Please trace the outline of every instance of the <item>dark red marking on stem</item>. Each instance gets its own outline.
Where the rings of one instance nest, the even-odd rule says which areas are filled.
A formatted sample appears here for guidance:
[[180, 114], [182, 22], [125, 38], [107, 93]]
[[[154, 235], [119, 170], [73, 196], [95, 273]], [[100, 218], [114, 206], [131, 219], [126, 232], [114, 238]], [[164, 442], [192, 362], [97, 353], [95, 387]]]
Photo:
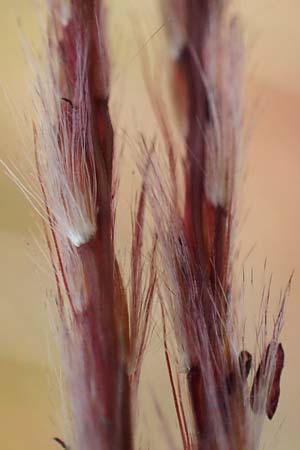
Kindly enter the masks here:
[[72, 101], [69, 99], [65, 97], [62, 97], [61, 100], [67, 103], [73, 108], [74, 107]]
[[209, 421], [209, 417], [207, 411], [206, 399], [204, 395], [204, 385], [202, 372], [200, 367], [195, 366], [190, 368], [188, 374], [187, 378], [189, 389], [193, 410], [195, 422], [198, 438], [206, 440], [210, 430], [208, 428]]
[[59, 444], [63, 449], [67, 450], [71, 450], [69, 446], [67, 446], [63, 440], [57, 437], [54, 437], [53, 440]]
[[282, 372], [284, 365], [284, 351], [281, 343], [279, 343], [276, 354], [276, 362], [274, 375], [269, 392], [266, 407], [266, 411], [267, 415], [270, 420], [272, 419], [276, 411], [278, 405], [280, 394], [280, 380]]
[[[266, 408], [266, 413], [269, 419], [271, 420], [275, 413], [277, 408], [280, 394], [280, 381], [281, 375], [284, 365], [284, 351], [281, 343], [279, 343], [275, 352], [273, 361], [270, 361], [270, 357], [271, 345], [269, 344], [256, 373], [250, 395], [250, 401], [252, 409], [255, 413], [258, 413], [261, 404], [259, 396], [260, 396], [260, 391], [264, 386], [266, 382], [266, 378], [268, 375], [268, 370], [273, 370], [272, 377], [269, 383], [269, 386], [266, 386], [267, 391]], [[270, 367], [272, 363], [276, 364], [274, 368]]]
[[250, 372], [252, 364], [252, 356], [248, 351], [244, 350], [240, 352], [239, 359], [239, 364], [241, 377], [243, 381], [246, 381]]

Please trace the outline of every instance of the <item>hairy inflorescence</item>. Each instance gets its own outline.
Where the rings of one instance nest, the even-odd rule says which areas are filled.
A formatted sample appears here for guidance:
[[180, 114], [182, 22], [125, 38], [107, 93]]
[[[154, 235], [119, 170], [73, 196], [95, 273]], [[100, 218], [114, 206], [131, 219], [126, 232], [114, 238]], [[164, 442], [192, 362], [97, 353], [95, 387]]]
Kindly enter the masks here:
[[[284, 363], [284, 350], [279, 340], [286, 290], [270, 339], [266, 340], [266, 330], [262, 331], [257, 362], [244, 347], [236, 319], [237, 302], [232, 281], [233, 250], [235, 226], [235, 208], [238, 191], [237, 177], [242, 143], [242, 65], [243, 47], [239, 21], [230, 13], [228, 0], [165, 0], [162, 5], [169, 50], [169, 81], [172, 110], [180, 132], [181, 142], [174, 139], [158, 90], [150, 86], [149, 93], [162, 133], [168, 170], [162, 170], [154, 143], [149, 149], [144, 138], [142, 144], [145, 162], [141, 171], [142, 183], [133, 212], [131, 249], [129, 260], [129, 283], [125, 282], [125, 269], [118, 260], [115, 241], [115, 198], [118, 184], [115, 167], [115, 132], [110, 113], [111, 69], [106, 29], [107, 18], [104, 0], [49, 0], [45, 71], [38, 77], [36, 89], [36, 119], [34, 125], [35, 160], [40, 189], [40, 197], [48, 223], [45, 234], [57, 288], [56, 302], [72, 430], [71, 450], [130, 450], [135, 448], [137, 396], [143, 360], [153, 323], [152, 307], [155, 295], [160, 304], [163, 346], [183, 450], [254, 450], [258, 448], [261, 428], [265, 415], [271, 420], [276, 410], [280, 392], [280, 378]], [[147, 203], [153, 219], [147, 254], [145, 222]], [[167, 331], [169, 325], [174, 332], [175, 348], [171, 356], [172, 339]], [[59, 438], [54, 439], [64, 448], [70, 448]]]
[[[240, 26], [236, 17], [230, 13], [228, 2], [220, 0], [169, 0], [163, 4], [169, 45], [172, 102], [184, 142], [183, 161], [179, 159], [179, 144], [173, 136], [158, 98], [154, 103], [167, 149], [169, 176], [159, 171], [159, 163], [153, 163], [153, 182], [151, 186], [151, 204], [157, 227], [161, 264], [166, 280], [160, 294], [164, 322], [168, 319], [175, 331], [178, 387], [172, 389], [183, 448], [205, 450], [257, 449], [259, 445], [261, 427], [265, 416], [272, 418], [276, 410], [280, 392], [279, 381], [284, 362], [284, 352], [279, 340], [285, 294], [269, 342], [264, 339], [266, 329], [261, 335], [260, 361], [255, 368], [252, 356], [243, 346], [242, 336], [237, 336], [236, 309], [238, 305], [232, 285], [232, 271], [235, 224], [235, 208], [238, 191], [237, 178], [242, 140], [242, 62], [243, 50]], [[181, 391], [186, 388], [191, 411], [180, 405]], [[168, 345], [165, 333], [166, 358], [172, 387], [174, 382], [168, 354]], [[183, 184], [179, 175], [178, 166], [183, 174]], [[155, 95], [155, 90], [150, 87], [150, 95]], [[180, 194], [183, 189], [185, 193], [183, 201]], [[183, 371], [185, 376], [178, 376]]]
[[105, 9], [101, 0], [73, 0], [69, 2], [49, 2], [49, 12], [46, 73], [39, 77], [37, 87], [38, 94], [36, 103], [37, 119], [34, 126], [36, 166], [49, 227], [46, 235], [57, 286], [57, 304], [67, 386], [70, 394], [70, 412], [73, 434], [72, 449], [133, 449], [133, 432], [135, 420], [135, 404], [143, 355], [149, 334], [148, 326], [155, 284], [154, 247], [152, 253], [148, 278], [141, 275], [145, 194], [142, 188], [134, 218], [131, 261], [132, 290], [126, 291], [115, 249], [114, 198], [117, 185], [114, 168], [114, 133], [109, 110], [110, 84], [110, 70], [105, 25]]

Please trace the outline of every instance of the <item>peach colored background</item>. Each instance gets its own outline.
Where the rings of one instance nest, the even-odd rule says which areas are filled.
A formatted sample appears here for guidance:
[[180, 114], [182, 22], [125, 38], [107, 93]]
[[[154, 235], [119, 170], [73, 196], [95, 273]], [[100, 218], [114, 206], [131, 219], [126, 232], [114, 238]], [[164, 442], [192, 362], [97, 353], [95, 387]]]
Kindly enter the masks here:
[[[274, 420], [267, 425], [262, 448], [280, 450], [299, 450], [300, 381], [299, 343], [300, 339], [300, 233], [300, 58], [300, 0], [240, 0], [235, 2], [244, 22], [247, 52], [246, 109], [250, 136], [247, 141], [246, 176], [241, 204], [241, 253], [245, 256], [255, 246], [246, 263], [246, 272], [254, 268], [257, 293], [263, 284], [263, 263], [267, 256], [269, 270], [274, 276], [273, 291], [275, 303], [280, 289], [286, 282], [292, 270], [296, 269], [293, 287], [287, 310], [283, 337], [287, 358], [283, 379], [281, 404]], [[36, 217], [19, 191], [0, 169], [0, 282], [1, 290], [0, 313], [0, 448], [8, 450], [49, 450], [57, 448], [50, 440], [53, 435], [62, 435], [57, 365], [52, 362], [53, 339], [45, 309], [46, 294], [51, 295], [51, 276], [48, 264], [38, 245], [40, 232]], [[30, 130], [23, 124], [22, 109], [30, 116], [30, 99], [28, 88], [31, 74], [21, 49], [21, 37], [18, 33], [17, 18], [26, 35], [39, 47], [40, 35], [36, 2], [27, 0], [0, 0], [0, 78], [3, 89], [0, 93], [0, 157], [6, 161], [17, 158], [19, 166], [30, 175], [30, 164], [26, 162], [23, 153], [27, 151], [30, 159]], [[137, 73], [138, 67], [136, 54], [139, 47], [134, 31], [148, 37], [161, 23], [152, 0], [111, 0], [110, 5], [112, 28], [112, 45], [115, 56], [114, 101], [121, 99], [124, 116], [130, 116], [135, 105], [142, 106], [142, 85]], [[165, 393], [165, 382], [157, 376], [164, 363], [155, 357], [155, 347], [148, 355], [146, 366], [161, 396]], [[247, 291], [246, 308], [251, 317], [255, 316], [259, 299], [258, 294]], [[156, 448], [160, 448], [160, 427], [149, 419], [148, 428]], [[156, 50], [162, 45], [163, 38], [159, 33], [147, 47]], [[145, 102], [144, 124], [151, 126], [152, 120]], [[126, 240], [126, 230], [120, 230], [121, 239]], [[149, 404], [150, 394], [145, 397]]]

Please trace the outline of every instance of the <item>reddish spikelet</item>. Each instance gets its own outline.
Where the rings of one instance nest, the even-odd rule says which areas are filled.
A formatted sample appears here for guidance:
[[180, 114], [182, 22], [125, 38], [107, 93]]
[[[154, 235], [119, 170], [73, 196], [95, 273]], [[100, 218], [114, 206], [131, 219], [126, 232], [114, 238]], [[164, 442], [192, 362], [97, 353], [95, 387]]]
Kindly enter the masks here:
[[[125, 354], [122, 347], [123, 338], [117, 321], [120, 307], [117, 302], [126, 301], [117, 295], [116, 286], [120, 285], [113, 245], [112, 196], [113, 131], [108, 108], [109, 92], [109, 69], [103, 27], [103, 4], [93, 0], [85, 2], [72, 0], [65, 11], [61, 11], [62, 4], [52, 2], [49, 26], [49, 94], [54, 98], [46, 98], [47, 89], [41, 90], [41, 122], [38, 127], [39, 139], [37, 155], [37, 166], [54, 245], [50, 250], [56, 255], [55, 273], [59, 274], [58, 287], [58, 303], [64, 339], [67, 379], [70, 390], [71, 416], [74, 434], [74, 448], [131, 449], [132, 445], [130, 417], [130, 393]], [[62, 287], [67, 295], [62, 295]]]
[[[185, 197], [182, 208], [177, 194], [179, 185], [174, 168], [178, 149], [174, 143], [170, 144], [170, 136], [164, 118], [161, 125], [167, 148], [170, 172], [169, 185], [156, 177], [152, 189], [152, 206], [157, 226], [163, 267], [168, 285], [166, 296], [169, 300], [170, 316], [174, 326], [180, 362], [186, 372], [186, 382], [194, 418], [193, 443], [189, 443], [188, 433], [183, 433], [182, 417], [178, 412], [178, 397], [175, 403], [184, 448], [207, 450], [257, 449], [262, 420], [265, 412], [271, 419], [278, 403], [280, 374], [283, 367], [283, 350], [277, 339], [281, 321], [281, 312], [278, 317], [271, 344], [263, 343], [262, 360], [254, 380], [252, 390], [248, 388], [247, 377], [251, 368], [252, 355], [237, 346], [234, 330], [234, 302], [231, 285], [231, 258], [237, 164], [241, 141], [241, 39], [237, 20], [229, 15], [227, 1], [217, 0], [171, 0], [165, 3], [164, 12], [168, 23], [171, 63], [173, 75], [172, 84], [176, 97], [173, 103], [185, 141], [186, 150], [183, 166], [185, 185]], [[160, 104], [157, 100], [158, 120], [162, 117]]]
[[[275, 367], [272, 373], [272, 379], [267, 384], [269, 391], [266, 400], [266, 412], [269, 419], [271, 420], [277, 408], [280, 392], [280, 379], [284, 364], [284, 353], [282, 345], [275, 343], [272, 350], [270, 343], [267, 347], [262, 358], [262, 360], [259, 365], [254, 379], [250, 395], [250, 400], [252, 409], [256, 414], [261, 407], [260, 403], [262, 399], [259, 392], [263, 384], [266, 384], [266, 379], [270, 374], [270, 370], [268, 366], [272, 360], [275, 363]], [[271, 354], [273, 350], [273, 357]]]
[[109, 111], [109, 83], [110, 71], [105, 38], [105, 19], [104, 8], [101, 0], [73, 0], [69, 2], [51, 1], [48, 35], [48, 76], [39, 80], [37, 109], [38, 113], [34, 132], [36, 164], [46, 214], [50, 227], [50, 237], [46, 236], [57, 286], [57, 302], [62, 340], [66, 378], [70, 393], [70, 411], [73, 433], [72, 449], [131, 450], [133, 446], [132, 412], [135, 408], [136, 397], [143, 355], [149, 334], [150, 315], [155, 283], [154, 246], [152, 253], [148, 279], [143, 279], [142, 250], [145, 198], [145, 193], [143, 189], [134, 223], [132, 251], [132, 290], [126, 293], [114, 245], [114, 213], [113, 200], [115, 193], [113, 162], [114, 158], [114, 134]]

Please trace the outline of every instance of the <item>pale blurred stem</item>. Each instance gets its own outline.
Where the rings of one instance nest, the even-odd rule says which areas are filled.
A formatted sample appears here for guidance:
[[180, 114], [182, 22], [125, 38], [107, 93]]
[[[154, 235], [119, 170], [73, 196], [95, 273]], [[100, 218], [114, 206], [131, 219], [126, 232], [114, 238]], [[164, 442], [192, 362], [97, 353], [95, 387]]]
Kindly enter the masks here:
[[[206, 196], [205, 187], [205, 174], [207, 147], [205, 133], [206, 126], [210, 121], [209, 103], [205, 86], [199, 69], [204, 67], [202, 56], [202, 45], [208, 25], [210, 10], [215, 7], [209, 5], [208, 0], [186, 0], [188, 43], [175, 63], [183, 75], [187, 87], [188, 105], [187, 117], [188, 121], [188, 132], [186, 140], [188, 171], [186, 178], [186, 191], [184, 223], [190, 249], [197, 266], [201, 268], [201, 274], [198, 274], [198, 282], [203, 283], [207, 282], [213, 290], [217, 309], [223, 318], [226, 308], [220, 294], [220, 286], [226, 293], [227, 263], [228, 255], [226, 225], [227, 219], [227, 210], [221, 206], [214, 206]], [[204, 313], [208, 314], [207, 323], [210, 323], [210, 315], [207, 306], [210, 302], [203, 298]], [[222, 3], [218, 0], [210, 0], [211, 4], [216, 3], [215, 9]]]
[[[218, 14], [223, 4], [222, 0], [185, 0], [185, 16], [186, 43], [181, 50], [180, 54], [174, 62], [174, 71], [180, 83], [184, 83], [188, 106], [185, 112], [188, 126], [186, 138], [187, 159], [185, 208], [184, 215], [184, 231], [193, 263], [193, 272], [199, 293], [199, 305], [198, 314], [203, 316], [211, 349], [213, 354], [215, 382], [221, 393], [225, 381], [218, 368], [219, 362], [225, 359], [223, 355], [227, 354], [229, 371], [231, 364], [231, 358], [227, 348], [224, 326], [227, 313], [227, 303], [224, 293], [228, 293], [228, 266], [230, 229], [227, 229], [229, 219], [226, 207], [213, 205], [206, 193], [205, 184], [205, 172], [207, 153], [207, 145], [205, 131], [211, 120], [207, 90], [199, 69], [204, 70], [203, 47], [212, 11]], [[198, 449], [205, 448], [206, 437], [213, 431], [207, 429], [208, 422], [206, 416], [207, 410], [205, 392], [205, 380], [201, 368], [201, 355], [195, 354], [195, 342], [201, 342], [201, 337], [193, 336], [190, 341], [189, 348], [192, 365], [188, 378], [188, 385], [195, 422]], [[220, 340], [224, 342], [224, 347], [219, 348]], [[220, 398], [220, 408], [222, 411], [222, 398]]]

